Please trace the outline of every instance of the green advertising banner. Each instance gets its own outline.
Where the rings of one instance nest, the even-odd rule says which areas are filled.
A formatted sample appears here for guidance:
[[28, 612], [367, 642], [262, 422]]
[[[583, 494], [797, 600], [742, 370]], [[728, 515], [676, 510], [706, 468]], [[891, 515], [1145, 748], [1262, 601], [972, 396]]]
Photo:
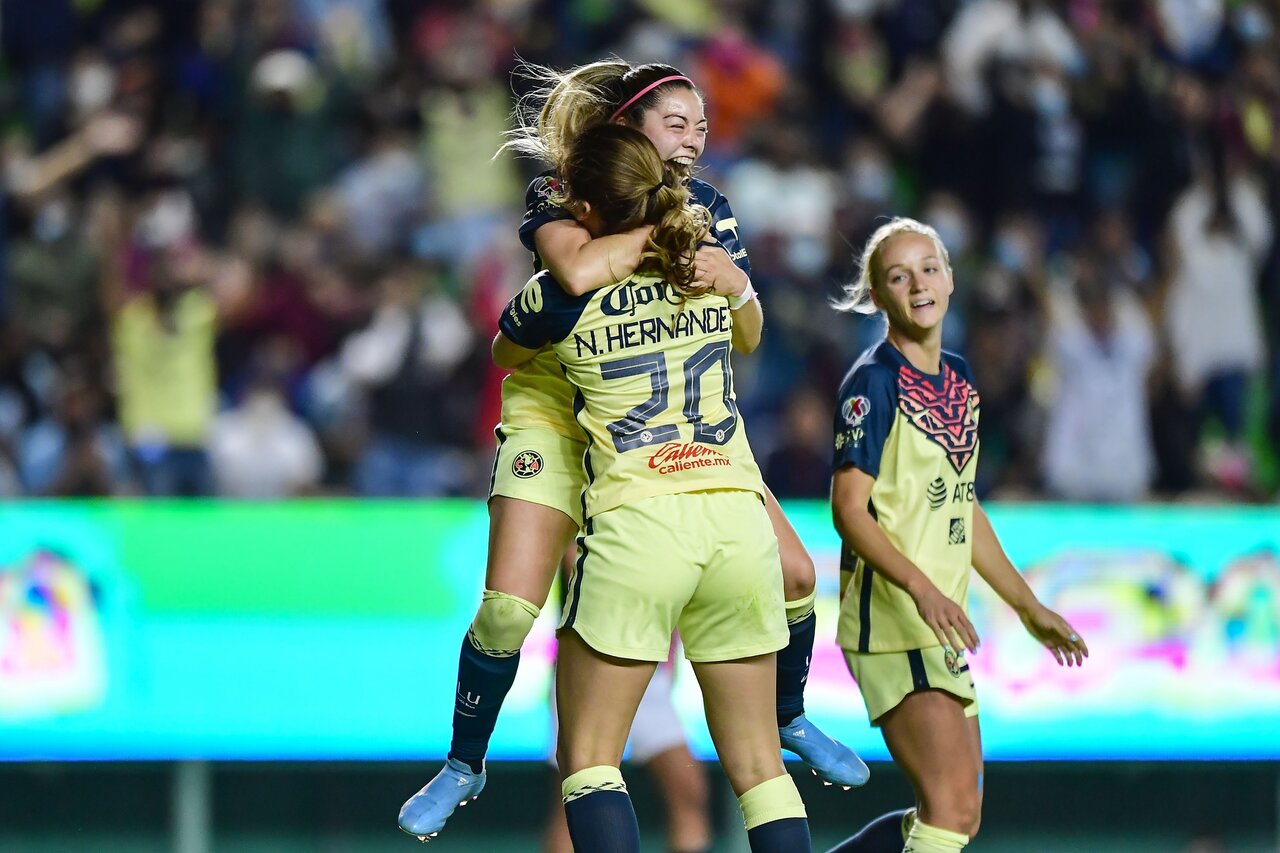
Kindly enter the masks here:
[[[481, 594], [488, 520], [483, 503], [313, 501], [268, 503], [21, 502], [0, 507], [0, 759], [437, 759], [447, 751], [458, 648]], [[1280, 538], [1280, 510], [1273, 508], [1141, 507], [1134, 509], [1020, 505], [988, 508], [1009, 552], [1042, 598], [1068, 615], [1089, 641], [1094, 655], [1082, 670], [1059, 669], [979, 581], [969, 607], [985, 644], [972, 659], [989, 759], [1280, 759]], [[839, 548], [825, 503], [790, 503], [786, 509], [814, 557], [819, 573], [819, 632], [807, 697], [810, 714], [869, 758], [886, 757], [834, 644]], [[549, 753], [552, 733], [548, 704], [556, 614], [544, 611], [525, 647], [520, 671], [493, 740], [493, 758], [540, 759]], [[675, 681], [677, 705], [699, 755], [712, 755], [695, 683], [682, 666]]]

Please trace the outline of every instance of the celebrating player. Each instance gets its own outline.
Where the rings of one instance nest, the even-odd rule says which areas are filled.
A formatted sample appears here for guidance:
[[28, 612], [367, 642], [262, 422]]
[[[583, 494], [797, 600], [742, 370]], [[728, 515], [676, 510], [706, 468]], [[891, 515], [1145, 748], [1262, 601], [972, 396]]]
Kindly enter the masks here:
[[[542, 352], [504, 382], [499, 446], [491, 481], [489, 551], [483, 600], [461, 647], [451, 748], [444, 769], [401, 807], [400, 827], [411, 834], [426, 837], [438, 832], [457, 806], [479, 795], [485, 783], [484, 757], [503, 701], [516, 675], [520, 648], [547, 598], [558, 562], [580, 528], [585, 436], [573, 417], [574, 393], [553, 355]], [[533, 97], [530, 117], [507, 146], [519, 152], [541, 157], [556, 167], [530, 184], [521, 239], [568, 293], [579, 295], [626, 277], [639, 263], [653, 226], [644, 225], [617, 234], [594, 236], [556, 202], [557, 175], [574, 140], [586, 128], [614, 121], [641, 130], [684, 179], [702, 152], [706, 130], [701, 98], [690, 80], [669, 66], [603, 61], [560, 73], [530, 66], [530, 73], [548, 84]], [[804, 716], [803, 696], [814, 639], [814, 566], [795, 532], [766, 488], [766, 506], [782, 557], [789, 643], [777, 656], [776, 715], [781, 745], [804, 758], [824, 782], [852, 786], [866, 783], [868, 769], [852, 751], [823, 733]], [[749, 262], [737, 236], [737, 224], [725, 198], [704, 181], [685, 180], [695, 202], [711, 210], [713, 244], [697, 249], [693, 286], [731, 294], [734, 348], [747, 353], [758, 344], [763, 316], [749, 279]]]
[[765, 508], [763, 484], [736, 407], [729, 360], [733, 320], [724, 295], [695, 291], [694, 249], [710, 225], [707, 209], [689, 204], [689, 192], [642, 132], [608, 123], [583, 131], [563, 167], [564, 195], [552, 197], [572, 209], [593, 234], [614, 233], [643, 224], [655, 225], [635, 276], [580, 296], [569, 295], [547, 271], [535, 276], [504, 312], [494, 347], [495, 362], [514, 369], [548, 346], [576, 389], [575, 413], [588, 438], [583, 514], [585, 524], [562, 618], [556, 690], [559, 725], [558, 759], [569, 827], [575, 850], [638, 852], [640, 835], [619, 766], [633, 716], [657, 663], [666, 659], [672, 632], [678, 629], [702, 690], [708, 725], [722, 765], [739, 800], [753, 852], [809, 850], [809, 832], [802, 801], [780, 758], [775, 705], [775, 653], [789, 642], [777, 545]]
[[884, 815], [830, 853], [860, 853], [898, 848], [924, 853], [961, 850], [978, 831], [982, 791], [982, 763], [977, 701], [964, 650], [977, 651], [979, 639], [965, 612], [971, 565], [1018, 614], [1029, 633], [1050, 650], [1059, 664], [1081, 665], [1088, 646], [1062, 617], [1043, 606], [1009, 560], [973, 491], [978, 451], [979, 398], [965, 360], [941, 349], [942, 324], [954, 285], [947, 251], [933, 227], [899, 217], [875, 230], [862, 253], [860, 274], [838, 307], [863, 313], [881, 312], [887, 320], [886, 338], [861, 356], [842, 383], [836, 412], [832, 505], [834, 522], [844, 544], [841, 577], [842, 603], [837, 638], [864, 699], [872, 725], [880, 727], [894, 760], [907, 776], [917, 796], [917, 809]]

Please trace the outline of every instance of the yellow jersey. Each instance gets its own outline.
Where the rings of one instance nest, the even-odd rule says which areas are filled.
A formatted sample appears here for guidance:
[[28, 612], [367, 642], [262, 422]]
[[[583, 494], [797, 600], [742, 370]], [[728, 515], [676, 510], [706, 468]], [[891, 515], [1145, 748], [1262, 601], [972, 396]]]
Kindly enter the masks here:
[[[868, 508], [894, 547], [915, 564], [945, 595], [967, 609], [967, 593], [972, 559], [972, 519], [978, 451], [979, 400], [968, 366], [961, 357], [944, 351], [939, 375], [917, 371], [887, 339], [864, 353], [842, 383], [835, 415], [834, 470], [852, 465], [875, 478]], [[937, 646], [936, 635], [919, 616], [913, 600], [902, 588], [889, 581], [845, 544], [842, 548], [841, 575], [842, 602], [836, 642], [844, 649], [859, 653], [903, 651]]]
[[139, 296], [125, 303], [114, 319], [111, 332], [117, 374], [120, 423], [129, 443], [162, 443], [172, 446], [203, 446], [216, 411], [217, 393], [214, 347], [216, 331], [216, 304], [206, 292], [196, 289], [179, 295], [173, 308], [172, 330], [163, 324], [152, 298]]
[[[548, 351], [535, 357], [534, 361], [507, 377], [502, 384], [501, 424], [505, 427], [541, 427], [578, 441], [586, 440], [573, 415], [574, 389], [567, 380], [555, 356]], [[527, 187], [525, 216], [519, 231], [520, 240], [534, 255], [535, 273], [544, 267], [536, 251], [535, 234], [540, 227], [550, 222], [571, 219], [571, 213], [550, 201], [562, 188], [553, 171], [546, 171], [535, 178]], [[706, 207], [711, 214], [712, 234], [730, 255], [735, 264], [749, 276], [750, 266], [746, 250], [739, 239], [736, 219], [726, 199], [711, 185], [698, 179], [691, 179], [688, 186], [694, 203]]]
[[548, 272], [536, 274], [503, 311], [499, 328], [514, 343], [533, 350], [549, 346], [575, 390], [574, 413], [589, 442], [585, 462], [588, 483], [583, 495], [584, 519], [632, 501], [660, 495], [719, 489], [747, 490], [763, 495], [763, 481], [747, 441], [734, 396], [730, 358], [733, 319], [726, 298], [712, 295], [681, 301], [670, 286], [656, 277], [635, 277], [575, 298], [567, 293]]

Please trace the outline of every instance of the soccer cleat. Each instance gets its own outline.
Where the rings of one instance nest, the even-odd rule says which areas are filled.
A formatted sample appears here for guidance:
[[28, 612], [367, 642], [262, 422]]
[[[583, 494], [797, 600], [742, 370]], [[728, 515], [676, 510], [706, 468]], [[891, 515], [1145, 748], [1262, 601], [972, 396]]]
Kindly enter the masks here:
[[780, 741], [783, 748], [796, 754], [809, 764], [814, 774], [822, 780], [825, 785], [838, 784], [846, 790], [864, 785], [869, 779], [869, 769], [853, 750], [826, 735], [801, 714], [787, 726], [779, 728]]
[[399, 814], [399, 826], [404, 832], [417, 837], [424, 843], [438, 834], [457, 807], [465, 805], [480, 794], [486, 784], [486, 772], [474, 773], [466, 763], [449, 757], [444, 767], [433, 779], [403, 804]]

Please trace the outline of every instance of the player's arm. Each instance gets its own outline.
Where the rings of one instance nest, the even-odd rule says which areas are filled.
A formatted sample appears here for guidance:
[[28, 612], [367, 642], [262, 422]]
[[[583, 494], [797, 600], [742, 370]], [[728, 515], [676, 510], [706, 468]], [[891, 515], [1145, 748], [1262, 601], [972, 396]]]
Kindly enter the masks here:
[[1007, 556], [981, 504], [975, 501], [973, 516], [974, 525], [973, 564], [978, 573], [1017, 614], [1030, 634], [1049, 649], [1059, 664], [1081, 665], [1088, 652], [1086, 643], [1062, 617], [1042, 604]]
[[695, 257], [694, 285], [728, 298], [733, 312], [733, 330], [732, 341], [735, 351], [745, 354], [753, 353], [762, 339], [763, 313], [748, 274], [733, 262], [727, 250], [719, 244], [704, 244], [699, 248]]
[[493, 362], [500, 368], [511, 370], [517, 369], [529, 361], [537, 354], [538, 350], [524, 347], [514, 342], [500, 330], [495, 336], [491, 346], [491, 354]]
[[577, 296], [621, 280], [634, 273], [653, 226], [643, 226], [623, 233], [593, 238], [586, 228], [573, 219], [560, 219], [542, 224], [534, 234], [535, 247], [544, 265], [568, 293]]
[[922, 619], [928, 624], [942, 645], [955, 649], [966, 648], [973, 652], [980, 645], [977, 634], [961, 607], [942, 593], [927, 575], [893, 545], [869, 510], [871, 492], [876, 478], [852, 465], [847, 465], [835, 471], [832, 481], [832, 507], [834, 524], [843, 541], [887, 580], [905, 590], [912, 598]]

